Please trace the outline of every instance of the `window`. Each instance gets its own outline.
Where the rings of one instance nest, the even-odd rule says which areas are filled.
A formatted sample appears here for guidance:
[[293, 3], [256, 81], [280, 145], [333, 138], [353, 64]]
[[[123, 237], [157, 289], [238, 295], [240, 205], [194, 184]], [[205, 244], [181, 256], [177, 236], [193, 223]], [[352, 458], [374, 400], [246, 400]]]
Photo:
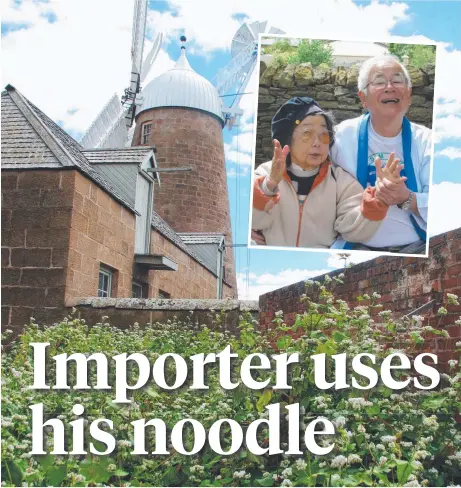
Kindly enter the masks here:
[[143, 287], [140, 283], [136, 282], [133, 282], [132, 285], [132, 297], [135, 298], [143, 298], [144, 296], [143, 291]]
[[151, 132], [152, 132], [152, 123], [146, 123], [142, 125], [141, 144], [144, 145], [149, 144]]
[[164, 299], [169, 299], [171, 298], [171, 294], [162, 290], [159, 289], [159, 298]]
[[111, 297], [112, 287], [112, 281], [113, 273], [108, 269], [101, 266], [99, 271], [98, 292], [98, 297]]

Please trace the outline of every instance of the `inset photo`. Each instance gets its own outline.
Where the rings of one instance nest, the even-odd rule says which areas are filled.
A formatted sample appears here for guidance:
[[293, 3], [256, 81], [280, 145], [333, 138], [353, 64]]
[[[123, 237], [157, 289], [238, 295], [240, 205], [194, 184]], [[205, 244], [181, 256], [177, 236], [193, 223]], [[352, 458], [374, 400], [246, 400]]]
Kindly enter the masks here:
[[260, 40], [259, 86], [249, 231], [249, 245], [253, 248], [324, 250], [357, 250], [427, 257], [428, 240], [427, 235], [429, 196], [432, 175], [433, 143], [432, 129], [436, 52], [436, 45], [320, 40], [261, 35]]

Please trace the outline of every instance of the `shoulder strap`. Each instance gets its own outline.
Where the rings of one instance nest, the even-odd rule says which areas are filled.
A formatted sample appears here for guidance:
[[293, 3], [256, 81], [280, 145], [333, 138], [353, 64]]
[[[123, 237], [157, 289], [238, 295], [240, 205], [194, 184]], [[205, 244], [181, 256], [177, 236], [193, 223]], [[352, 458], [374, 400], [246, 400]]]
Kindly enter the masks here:
[[367, 187], [368, 173], [368, 125], [370, 114], [368, 113], [363, 116], [363, 117], [359, 127], [358, 142], [357, 167], [356, 173], [357, 179], [364, 189]]

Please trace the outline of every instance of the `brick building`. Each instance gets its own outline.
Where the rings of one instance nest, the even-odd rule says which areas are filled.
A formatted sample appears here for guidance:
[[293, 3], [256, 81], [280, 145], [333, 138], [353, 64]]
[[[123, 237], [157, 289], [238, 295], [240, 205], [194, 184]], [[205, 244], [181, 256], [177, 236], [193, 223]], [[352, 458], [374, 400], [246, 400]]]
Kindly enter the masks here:
[[157, 212], [158, 180], [150, 170], [156, 167], [159, 156], [151, 143], [138, 147], [112, 150], [85, 150], [55, 123], [9, 84], [2, 94], [2, 324], [20, 328], [32, 315], [38, 322], [51, 322], [61, 318], [65, 305], [80, 297], [103, 296], [119, 297], [211, 298], [236, 296], [235, 275], [232, 264], [224, 270], [223, 262], [232, 263], [231, 250], [224, 247], [229, 238], [223, 227], [199, 229], [199, 238], [193, 239], [193, 227], [178, 229], [185, 234], [181, 237]]

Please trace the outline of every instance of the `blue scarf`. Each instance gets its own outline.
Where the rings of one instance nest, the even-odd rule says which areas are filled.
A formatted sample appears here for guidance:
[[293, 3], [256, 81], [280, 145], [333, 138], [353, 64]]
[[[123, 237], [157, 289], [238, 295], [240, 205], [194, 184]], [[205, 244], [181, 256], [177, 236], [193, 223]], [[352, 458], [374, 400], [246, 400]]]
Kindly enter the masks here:
[[[368, 164], [368, 128], [370, 116], [368, 112], [362, 119], [359, 130], [358, 143], [357, 170], [356, 174], [357, 179], [364, 189], [366, 188], [368, 183], [374, 187], [376, 180], [375, 168]], [[411, 156], [411, 148], [412, 138], [410, 121], [404, 116], [402, 127], [402, 136], [403, 156], [405, 168], [401, 174], [407, 177], [406, 185], [413, 193], [418, 192], [417, 182]], [[425, 242], [427, 238], [427, 234], [425, 230], [421, 228], [412, 214], [410, 214], [410, 219], [413, 226], [420, 239]], [[355, 244], [346, 242], [345, 249], [352, 249]]]

